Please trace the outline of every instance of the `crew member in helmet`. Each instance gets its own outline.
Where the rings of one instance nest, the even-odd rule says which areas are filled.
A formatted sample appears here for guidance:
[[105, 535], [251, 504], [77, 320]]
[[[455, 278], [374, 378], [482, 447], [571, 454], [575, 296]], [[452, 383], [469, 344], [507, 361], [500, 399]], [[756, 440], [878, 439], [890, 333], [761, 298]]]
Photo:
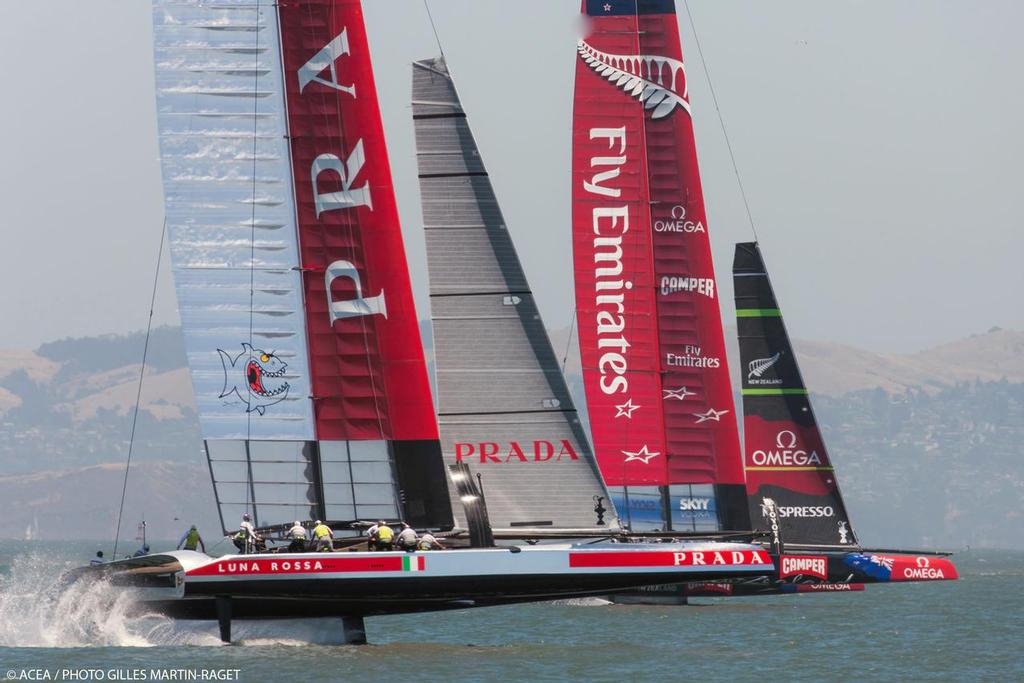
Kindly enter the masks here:
[[144, 544], [141, 548], [134, 553], [133, 557], [141, 557], [149, 554], [150, 550], [150, 546], [148, 544]]
[[100, 565], [105, 563], [104, 554], [102, 550], [96, 552], [96, 555], [90, 561], [90, 566], [95, 566]]
[[244, 513], [238, 531], [232, 539], [234, 544], [242, 554], [247, 554], [252, 552], [261, 539], [257, 533], [251, 521], [251, 517], [248, 513]]
[[306, 552], [308, 536], [306, 530], [299, 521], [295, 521], [288, 534], [290, 541], [287, 551], [293, 553]]
[[314, 544], [314, 551], [325, 552], [329, 552], [333, 551], [333, 531], [325, 524], [318, 519], [313, 530]]
[[205, 554], [205, 545], [194, 523], [184, 534], [179, 541], [177, 548], [195, 551], [200, 547]]

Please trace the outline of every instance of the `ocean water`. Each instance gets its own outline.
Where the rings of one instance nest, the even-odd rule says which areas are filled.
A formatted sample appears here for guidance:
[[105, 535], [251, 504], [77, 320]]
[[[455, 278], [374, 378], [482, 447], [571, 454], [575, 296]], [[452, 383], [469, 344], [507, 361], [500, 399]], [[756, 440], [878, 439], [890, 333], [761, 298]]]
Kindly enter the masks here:
[[165, 680], [310, 681], [676, 681], [707, 680], [1024, 681], [1024, 552], [967, 551], [954, 558], [963, 578], [955, 582], [870, 586], [862, 593], [702, 599], [687, 607], [616, 606], [597, 599], [367, 619], [368, 646], [339, 646], [340, 623], [329, 619], [289, 622], [234, 622], [235, 645], [221, 645], [213, 622], [174, 622], [157, 616], [126, 618], [127, 604], [81, 588], [57, 595], [54, 586], [61, 569], [87, 561], [97, 546], [88, 543], [0, 542], [0, 680], [12, 673], [24, 680]]

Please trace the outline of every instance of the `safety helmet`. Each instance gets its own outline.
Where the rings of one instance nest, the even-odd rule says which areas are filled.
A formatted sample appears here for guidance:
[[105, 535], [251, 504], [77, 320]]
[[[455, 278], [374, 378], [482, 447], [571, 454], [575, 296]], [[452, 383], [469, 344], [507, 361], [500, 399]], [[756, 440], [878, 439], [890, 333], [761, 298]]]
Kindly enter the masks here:
[[190, 528], [192, 530], [196, 530], [197, 528], [198, 527], [194, 524], [192, 524]]
[[294, 526], [301, 526], [301, 524], [297, 519], [294, 523]]
[[150, 550], [150, 546], [147, 544], [143, 546], [143, 550], [147, 552]]
[[320, 520], [316, 520], [315, 523], [317, 525], [321, 525], [322, 523], [322, 521]]
[[244, 521], [250, 521], [251, 517], [250, 517], [249, 513], [243, 513], [243, 515], [242, 517]]

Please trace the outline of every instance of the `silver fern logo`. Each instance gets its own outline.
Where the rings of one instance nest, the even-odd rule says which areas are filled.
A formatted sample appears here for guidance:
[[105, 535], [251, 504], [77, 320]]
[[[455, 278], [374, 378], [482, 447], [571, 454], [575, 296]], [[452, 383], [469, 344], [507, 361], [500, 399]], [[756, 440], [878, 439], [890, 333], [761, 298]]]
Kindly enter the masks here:
[[769, 358], [756, 359], [748, 363], [748, 383], [761, 385], [782, 384], [782, 378], [768, 379], [763, 379], [763, 375], [779, 361], [781, 357], [781, 352], [778, 352]]
[[690, 106], [686, 100], [687, 94], [685, 68], [681, 61], [667, 57], [652, 55], [619, 55], [602, 52], [581, 39], [578, 43], [578, 54], [590, 68], [627, 94], [639, 100], [647, 110], [651, 110], [652, 119], [659, 119], [669, 115], [678, 107], [690, 114]]

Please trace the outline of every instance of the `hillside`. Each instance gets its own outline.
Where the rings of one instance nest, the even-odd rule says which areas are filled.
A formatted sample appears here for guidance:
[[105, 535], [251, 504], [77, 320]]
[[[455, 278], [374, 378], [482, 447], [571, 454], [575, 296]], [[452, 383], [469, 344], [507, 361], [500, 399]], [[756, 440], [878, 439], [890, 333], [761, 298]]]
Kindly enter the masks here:
[[[831, 343], [798, 341], [797, 348], [854, 521], [863, 540], [876, 545], [1007, 546], [1024, 533], [1024, 332], [994, 330], [914, 354], [882, 354]], [[7, 351], [0, 355], [0, 495], [5, 502], [0, 536], [19, 536], [37, 518], [41, 536], [55, 538], [63, 534], [106, 537], [112, 532], [135, 396], [143, 337], [136, 335], [56, 341], [33, 351]], [[173, 537], [173, 519], [187, 510], [212, 531], [217, 525], [180, 334], [174, 327], [155, 331], [144, 388], [125, 520], [135, 520], [143, 514]], [[570, 349], [567, 374], [576, 396], [581, 394], [577, 351]], [[558, 357], [565, 353], [565, 333], [553, 339]], [[730, 348], [733, 370], [739, 367]]]
[[[35, 527], [38, 539], [57, 540], [75, 537], [94, 539], [112, 539], [115, 530], [124, 470], [124, 463], [94, 465], [77, 468], [0, 477], [0, 500], [4, 500], [4, 513], [0, 518], [0, 538], [22, 538], [30, 527]], [[197, 523], [207, 539], [219, 540], [219, 524], [207, 467], [197, 461], [193, 463], [139, 463], [131, 469], [121, 540], [134, 538], [137, 521], [146, 518], [149, 538], [178, 538], [189, 524]]]
[[[817, 395], [839, 396], [856, 391], [880, 389], [888, 393], [899, 393], [913, 388], [933, 392], [964, 382], [1005, 380], [1024, 383], [1024, 332], [994, 328], [987, 332], [912, 354], [879, 353], [832, 342], [820, 342], [795, 339], [794, 344], [805, 380], [810, 390]], [[735, 378], [739, 376], [739, 357], [735, 326], [727, 326], [725, 334], [728, 359]], [[580, 371], [579, 353], [575, 338], [569, 348], [566, 365], [567, 375], [578, 375]], [[565, 356], [567, 329], [551, 331], [552, 343], [558, 358]]]

